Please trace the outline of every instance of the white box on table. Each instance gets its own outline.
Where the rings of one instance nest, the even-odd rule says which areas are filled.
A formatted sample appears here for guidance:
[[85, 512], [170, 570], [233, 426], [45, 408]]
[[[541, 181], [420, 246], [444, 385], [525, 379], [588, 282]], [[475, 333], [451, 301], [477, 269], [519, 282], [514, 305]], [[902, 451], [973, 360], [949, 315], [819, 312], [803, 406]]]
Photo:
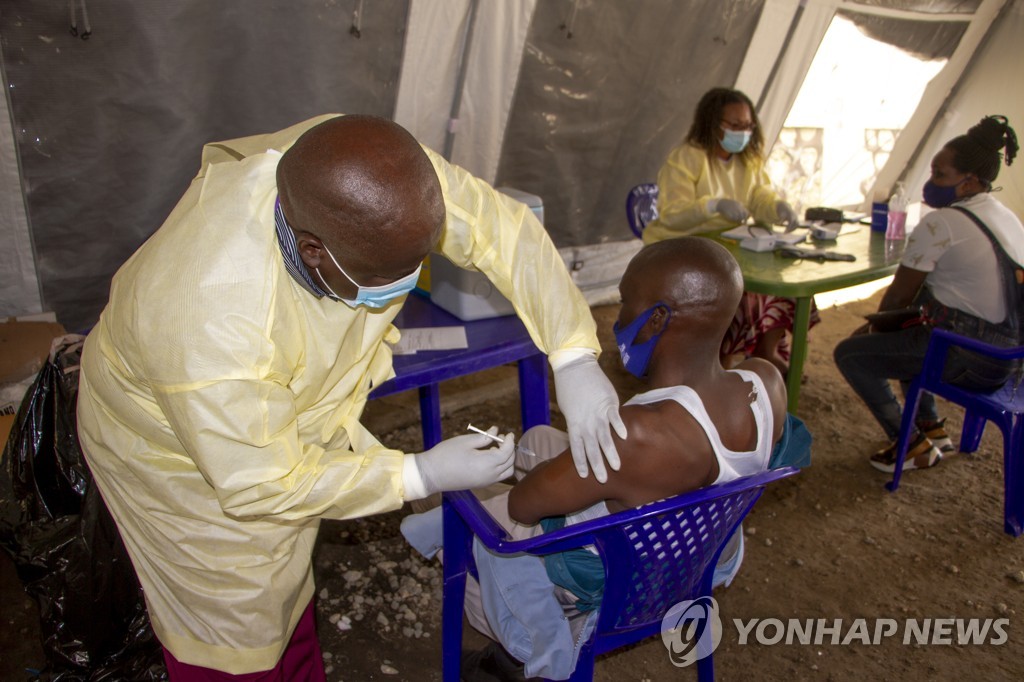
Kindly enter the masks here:
[[[494, 286], [483, 273], [465, 270], [456, 266], [442, 256], [435, 255], [431, 257], [430, 296], [432, 302], [463, 321], [470, 321], [514, 314], [514, 307]], [[506, 195], [527, 205], [543, 225], [543, 203], [540, 197], [512, 188], [502, 187], [496, 189]]]

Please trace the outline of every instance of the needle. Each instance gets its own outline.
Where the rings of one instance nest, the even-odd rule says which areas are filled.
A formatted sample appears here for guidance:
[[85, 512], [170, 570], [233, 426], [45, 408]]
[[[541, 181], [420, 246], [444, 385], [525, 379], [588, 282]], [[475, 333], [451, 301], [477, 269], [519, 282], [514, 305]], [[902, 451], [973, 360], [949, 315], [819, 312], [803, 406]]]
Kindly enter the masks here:
[[529, 449], [524, 447], [517, 443], [516, 446], [516, 450], [525, 454], [532, 457], [537, 457], [536, 453]]
[[493, 435], [470, 424], [466, 427], [471, 431], [481, 434], [500, 444], [504, 444], [504, 439], [497, 436]]

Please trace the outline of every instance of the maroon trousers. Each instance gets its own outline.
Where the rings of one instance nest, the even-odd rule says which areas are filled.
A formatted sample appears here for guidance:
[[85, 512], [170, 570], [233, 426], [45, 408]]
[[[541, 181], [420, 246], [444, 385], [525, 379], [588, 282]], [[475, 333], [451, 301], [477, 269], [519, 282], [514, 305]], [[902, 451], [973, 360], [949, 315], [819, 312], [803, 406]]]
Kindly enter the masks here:
[[165, 647], [163, 651], [170, 682], [325, 682], [326, 678], [323, 663], [322, 654], [316, 632], [314, 603], [312, 599], [300, 619], [283, 655], [274, 668], [266, 671], [237, 675], [180, 662]]

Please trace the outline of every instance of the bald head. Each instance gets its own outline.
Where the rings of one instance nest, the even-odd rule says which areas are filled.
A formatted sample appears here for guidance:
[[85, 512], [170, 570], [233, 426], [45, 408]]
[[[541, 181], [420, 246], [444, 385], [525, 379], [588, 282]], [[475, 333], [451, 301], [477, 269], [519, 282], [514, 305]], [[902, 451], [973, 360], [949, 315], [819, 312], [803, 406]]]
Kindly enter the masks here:
[[439, 182], [430, 160], [417, 141], [403, 128], [388, 120], [369, 116], [351, 115], [332, 119], [318, 125], [303, 134], [284, 155], [278, 166], [277, 183], [285, 215], [293, 229], [313, 234], [354, 261], [354, 270], [366, 266], [376, 270], [398, 267], [425, 256], [437, 242], [445, 220], [445, 208]]
[[705, 334], [724, 334], [734, 316], [743, 293], [743, 279], [738, 263], [725, 247], [709, 239], [701, 237], [683, 237], [658, 242], [644, 247], [630, 262], [620, 284], [623, 299], [635, 300], [641, 310], [663, 300], [673, 309], [673, 320], [679, 320], [685, 328], [698, 329]]

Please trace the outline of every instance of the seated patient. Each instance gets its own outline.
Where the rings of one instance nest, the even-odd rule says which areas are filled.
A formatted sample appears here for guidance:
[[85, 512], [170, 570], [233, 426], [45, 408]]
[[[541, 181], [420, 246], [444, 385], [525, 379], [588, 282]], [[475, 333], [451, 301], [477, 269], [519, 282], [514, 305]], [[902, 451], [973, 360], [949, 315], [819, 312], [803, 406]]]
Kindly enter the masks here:
[[[614, 329], [623, 365], [651, 387], [622, 405], [621, 414], [629, 432], [628, 440], [615, 439], [623, 464], [603, 483], [577, 475], [564, 433], [546, 426], [528, 430], [517, 448], [517, 483], [512, 489], [476, 491], [490, 513], [517, 539], [766, 470], [774, 444], [781, 438], [786, 417], [786, 394], [781, 374], [770, 362], [752, 357], [733, 370], [723, 370], [719, 357], [721, 339], [731, 322], [743, 290], [743, 279], [734, 257], [714, 240], [685, 236], [648, 245], [632, 259], [620, 283], [622, 307]], [[566, 678], [575, 665], [576, 643], [586, 641], [584, 619], [567, 619], [562, 611], [590, 613], [599, 605], [604, 578], [599, 557], [585, 549], [546, 557], [497, 557], [478, 544], [474, 548], [481, 584], [467, 584], [466, 611], [471, 624], [526, 664], [525, 674]], [[406, 518], [402, 531], [416, 548], [430, 557], [440, 546], [440, 512], [436, 510]], [[716, 585], [731, 580], [742, 557], [742, 532], [737, 532], [720, 559]]]

